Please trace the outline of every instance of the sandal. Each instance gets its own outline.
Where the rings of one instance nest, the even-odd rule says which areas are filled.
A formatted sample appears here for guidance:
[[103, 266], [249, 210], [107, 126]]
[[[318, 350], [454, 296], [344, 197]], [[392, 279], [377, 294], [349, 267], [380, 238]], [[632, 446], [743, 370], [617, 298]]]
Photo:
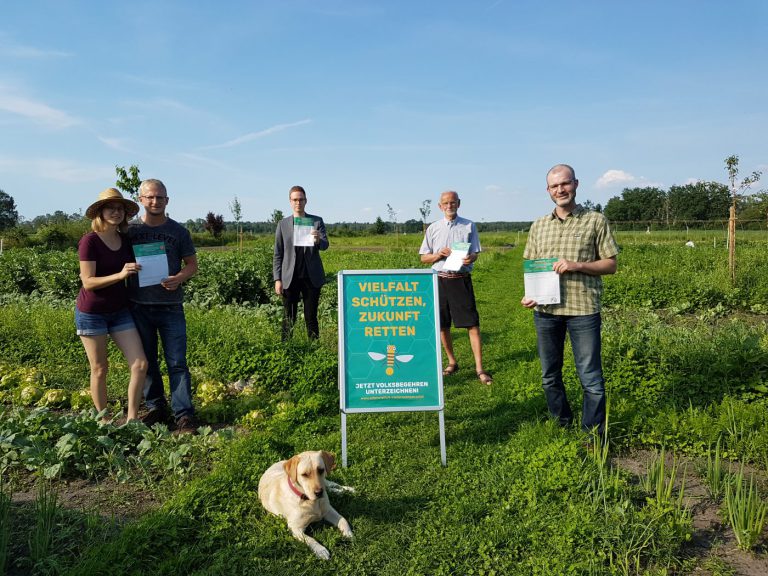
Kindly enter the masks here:
[[459, 365], [456, 363], [449, 363], [443, 370], [442, 374], [444, 375], [442, 376], [449, 376], [456, 373], [459, 369]]
[[489, 374], [485, 371], [476, 372], [479, 379], [483, 384], [487, 385], [491, 385], [493, 382], [491, 375]]

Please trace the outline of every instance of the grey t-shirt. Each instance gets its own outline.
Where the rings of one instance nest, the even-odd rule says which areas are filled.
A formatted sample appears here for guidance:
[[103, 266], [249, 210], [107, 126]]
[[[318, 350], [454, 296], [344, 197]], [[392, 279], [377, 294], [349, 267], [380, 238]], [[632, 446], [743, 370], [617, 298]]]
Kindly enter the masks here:
[[[189, 231], [177, 222], [169, 218], [164, 223], [158, 226], [150, 226], [140, 221], [129, 226], [128, 234], [133, 246], [142, 244], [164, 242], [168, 263], [169, 275], [175, 275], [181, 270], [183, 258], [195, 255], [196, 253]], [[183, 304], [183, 285], [175, 290], [167, 290], [160, 285], [139, 287], [137, 274], [129, 277], [129, 297], [132, 302], [144, 304]]]

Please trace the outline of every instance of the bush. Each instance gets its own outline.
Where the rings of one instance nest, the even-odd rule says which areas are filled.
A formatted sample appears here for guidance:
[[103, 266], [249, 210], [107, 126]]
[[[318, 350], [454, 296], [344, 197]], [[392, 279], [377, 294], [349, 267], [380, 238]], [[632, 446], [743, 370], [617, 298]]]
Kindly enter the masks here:
[[49, 251], [36, 248], [6, 250], [0, 258], [0, 293], [4, 294], [27, 295], [36, 294], [59, 299], [75, 299], [80, 286], [79, 273], [79, 264], [77, 254], [74, 250], [60, 251]]
[[269, 302], [272, 280], [272, 254], [265, 246], [244, 253], [230, 252], [202, 252], [198, 253], [199, 271], [185, 286], [186, 301], [192, 304], [206, 307], [225, 304], [244, 304], [257, 305]]
[[[206, 307], [225, 304], [257, 305], [269, 302], [272, 294], [272, 253], [270, 245], [263, 243], [242, 253], [232, 252], [202, 252], [198, 253], [199, 271], [184, 287], [187, 302]], [[0, 259], [0, 294], [15, 295], [34, 295], [58, 299], [75, 300], [80, 287], [78, 255], [73, 248], [64, 251], [35, 248], [5, 250]]]

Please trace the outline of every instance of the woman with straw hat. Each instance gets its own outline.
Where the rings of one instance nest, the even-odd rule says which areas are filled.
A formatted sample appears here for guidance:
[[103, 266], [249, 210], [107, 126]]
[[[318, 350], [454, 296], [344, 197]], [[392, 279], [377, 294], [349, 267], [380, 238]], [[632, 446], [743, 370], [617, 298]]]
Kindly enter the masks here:
[[130, 369], [130, 380], [128, 388], [128, 400], [127, 421], [137, 419], [147, 368], [147, 362], [139, 336], [130, 313], [126, 281], [127, 277], [137, 274], [140, 267], [135, 261], [129, 240], [126, 234], [129, 219], [138, 214], [139, 208], [135, 202], [125, 199], [116, 188], [107, 188], [99, 194], [97, 201], [90, 205], [86, 211], [86, 216], [92, 220], [92, 231], [81, 239], [78, 246], [82, 286], [76, 300], [75, 321], [77, 330], [85, 349], [90, 365], [90, 393], [97, 411], [101, 412], [107, 408], [107, 396], [106, 381], [108, 366], [107, 349], [108, 334], [124, 355]]

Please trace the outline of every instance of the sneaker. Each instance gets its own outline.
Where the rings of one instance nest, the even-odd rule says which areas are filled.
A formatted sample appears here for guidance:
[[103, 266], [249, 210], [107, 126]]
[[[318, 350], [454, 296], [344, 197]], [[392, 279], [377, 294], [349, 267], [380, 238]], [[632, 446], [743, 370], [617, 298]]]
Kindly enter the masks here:
[[169, 415], [168, 409], [164, 407], [160, 407], [158, 408], [153, 408], [141, 419], [142, 423], [149, 427], [151, 427], [156, 424], [161, 423], [165, 424], [168, 421]]
[[194, 416], [186, 415], [179, 418], [176, 422], [176, 427], [175, 434], [197, 434], [197, 428], [198, 426]]

